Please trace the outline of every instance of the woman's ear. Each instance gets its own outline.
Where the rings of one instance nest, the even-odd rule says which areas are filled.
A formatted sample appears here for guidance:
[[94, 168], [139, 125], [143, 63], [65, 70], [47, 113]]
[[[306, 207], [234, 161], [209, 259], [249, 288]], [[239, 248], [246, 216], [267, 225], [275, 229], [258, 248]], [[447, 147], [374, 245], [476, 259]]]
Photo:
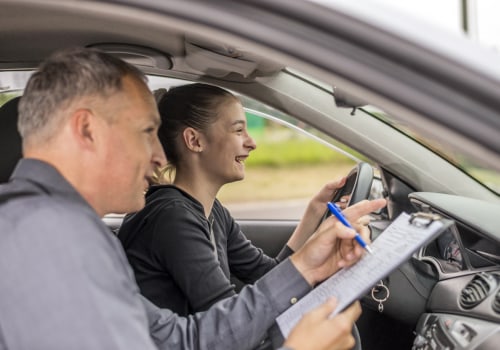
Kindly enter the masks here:
[[199, 153], [203, 150], [202, 146], [201, 137], [201, 133], [195, 129], [190, 127], [187, 128], [183, 130], [183, 139], [186, 146], [191, 151]]

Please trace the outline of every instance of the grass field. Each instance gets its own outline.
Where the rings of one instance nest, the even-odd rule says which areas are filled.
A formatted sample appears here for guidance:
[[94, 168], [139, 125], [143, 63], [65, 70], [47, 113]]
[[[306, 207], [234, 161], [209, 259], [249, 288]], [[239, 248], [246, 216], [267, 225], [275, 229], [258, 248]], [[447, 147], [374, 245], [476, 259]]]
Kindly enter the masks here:
[[308, 198], [317, 193], [322, 186], [327, 182], [338, 178], [347, 174], [354, 164], [348, 164], [344, 163], [320, 164], [315, 164], [304, 166], [260, 167], [253, 167], [247, 168], [245, 180], [225, 185], [221, 190], [218, 197], [223, 203], [239, 203], [251, 201]]

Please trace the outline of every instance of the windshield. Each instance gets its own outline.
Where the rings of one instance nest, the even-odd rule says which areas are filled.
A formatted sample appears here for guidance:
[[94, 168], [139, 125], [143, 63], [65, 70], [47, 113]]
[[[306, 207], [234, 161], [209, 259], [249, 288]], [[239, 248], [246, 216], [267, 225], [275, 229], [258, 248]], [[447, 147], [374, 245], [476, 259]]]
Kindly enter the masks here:
[[484, 164], [479, 163], [473, 158], [434, 139], [430, 139], [420, 134], [407, 125], [402, 124], [386, 113], [371, 106], [367, 106], [360, 109], [382, 120], [403, 133], [417, 141], [459, 168], [471, 177], [475, 179], [486, 187], [500, 195], [500, 173], [494, 169], [485, 167]]
[[[494, 169], [486, 167], [477, 161], [472, 157], [468, 156], [449, 146], [436, 140], [427, 138], [414, 130], [408, 125], [404, 125], [392, 116], [373, 106], [367, 105], [359, 109], [383, 121], [407, 136], [415, 140], [448, 161], [486, 187], [497, 194], [500, 194], [500, 172]], [[286, 70], [292, 74], [310, 82], [314, 85], [318, 86], [327, 91], [333, 91], [332, 87], [318, 80], [313, 77], [298, 71], [287, 66]]]

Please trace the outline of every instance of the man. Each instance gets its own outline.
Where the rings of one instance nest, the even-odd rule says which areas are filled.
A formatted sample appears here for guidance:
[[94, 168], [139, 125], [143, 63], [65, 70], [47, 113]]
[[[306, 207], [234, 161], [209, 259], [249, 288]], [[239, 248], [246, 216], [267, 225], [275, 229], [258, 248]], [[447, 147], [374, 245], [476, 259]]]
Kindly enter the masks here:
[[[18, 164], [8, 184], [0, 186], [0, 271], [3, 279], [0, 289], [0, 349], [249, 349], [256, 346], [276, 317], [316, 284], [336, 272], [340, 267], [354, 263], [362, 254], [361, 248], [353, 242], [354, 233], [331, 218], [325, 221], [312, 239], [290, 258], [261, 279], [252, 287], [245, 287], [238, 296], [220, 302], [207, 311], [188, 318], [181, 318], [167, 310], [160, 310], [141, 297], [120, 244], [99, 218], [106, 214], [139, 210], [144, 204], [144, 193], [154, 168], [163, 164], [165, 159], [156, 135], [160, 120], [153, 97], [147, 87], [144, 75], [133, 66], [96, 50], [72, 49], [57, 53], [44, 62], [30, 80], [19, 105], [19, 130], [23, 139], [23, 158]], [[341, 349], [354, 346], [350, 329], [361, 312], [358, 303], [331, 320], [327, 318], [336, 305], [329, 301], [303, 319], [285, 342], [285, 346], [295, 349], [327, 349], [334, 345]], [[363, 203], [344, 212], [353, 221], [386, 204], [382, 200]], [[357, 227], [367, 239], [367, 228]]]

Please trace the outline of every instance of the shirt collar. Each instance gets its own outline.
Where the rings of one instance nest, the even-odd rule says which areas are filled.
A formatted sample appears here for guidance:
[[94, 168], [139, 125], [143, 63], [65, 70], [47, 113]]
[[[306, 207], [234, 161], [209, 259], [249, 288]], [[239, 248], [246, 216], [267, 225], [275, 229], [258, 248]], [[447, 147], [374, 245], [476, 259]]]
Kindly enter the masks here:
[[23, 158], [18, 163], [11, 176], [10, 181], [18, 179], [27, 181], [35, 185], [44, 191], [49, 194], [57, 193], [59, 195], [84, 204], [93, 210], [84, 198], [80, 194], [64, 177], [55, 167], [48, 163], [40, 160], [29, 158]]

